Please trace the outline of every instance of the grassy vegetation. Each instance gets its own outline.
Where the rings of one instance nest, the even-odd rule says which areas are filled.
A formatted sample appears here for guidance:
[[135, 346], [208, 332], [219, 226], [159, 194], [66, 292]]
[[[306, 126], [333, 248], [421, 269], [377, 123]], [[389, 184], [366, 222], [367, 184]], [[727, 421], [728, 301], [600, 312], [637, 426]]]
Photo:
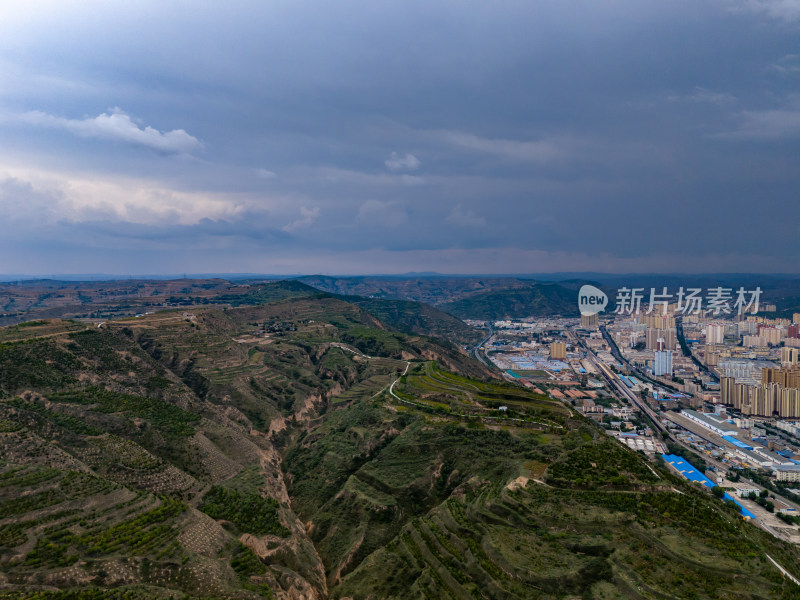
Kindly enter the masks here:
[[[0, 598], [7, 600], [148, 600], [152, 598], [153, 590], [141, 589], [129, 589], [83, 588], [84, 589], [66, 590], [20, 591], [12, 591], [0, 592]], [[182, 593], [179, 597], [186, 597]]]
[[52, 394], [51, 398], [58, 402], [91, 405], [92, 410], [102, 413], [124, 413], [134, 418], [144, 419], [151, 425], [163, 431], [168, 435], [181, 438], [193, 435], [196, 430], [189, 424], [196, 423], [199, 419], [198, 415], [189, 412], [158, 398], [149, 398], [92, 387], [83, 392], [72, 391]]
[[408, 300], [364, 298], [356, 296], [343, 296], [342, 299], [358, 305], [383, 322], [399, 331], [423, 335], [462, 344], [474, 344], [482, 338], [482, 333], [449, 314], [428, 305]]
[[[416, 404], [361, 402], [333, 415], [311, 435], [296, 440], [284, 462], [298, 512], [314, 524], [311, 535], [325, 562], [333, 597], [380, 598], [743, 598], [758, 597], [797, 598], [799, 590], [783, 585], [778, 571], [768, 565], [764, 551], [793, 569], [800, 553], [743, 522], [737, 512], [609, 438], [564, 407], [509, 385], [469, 379], [429, 364], [416, 367], [398, 387]], [[533, 403], [544, 421], [564, 423], [564, 428], [527, 429], [524, 423], [480, 425], [459, 418], [456, 410], [430, 412], [427, 405], [449, 394], [449, 404], [476, 405], [501, 396], [507, 402]], [[520, 485], [509, 483], [522, 476]]]
[[264, 498], [258, 494], [243, 492], [214, 485], [203, 498], [199, 508], [213, 518], [232, 522], [242, 532], [258, 535], [264, 535], [269, 534], [284, 537], [289, 535], [289, 531], [281, 525], [278, 516], [278, 502], [271, 498]]
[[81, 555], [94, 556], [122, 553], [127, 556], [148, 554], [165, 547], [177, 536], [178, 531], [169, 522], [179, 515], [186, 509], [185, 505], [176, 500], [167, 498], [156, 508], [97, 532], [91, 531], [78, 536], [66, 529], [54, 527], [49, 530], [49, 535], [38, 539], [33, 549], [25, 558], [25, 566], [39, 568], [46, 566], [68, 566], [75, 563]]
[[[151, 315], [84, 331], [52, 322], [30, 324], [0, 337], [0, 470], [0, 597], [179, 597], [250, 598], [300, 595], [336, 598], [558, 598], [705, 599], [798, 598], [797, 588], [785, 583], [765, 554], [798, 575], [799, 551], [742, 521], [736, 511], [611, 439], [565, 405], [496, 378], [455, 349], [387, 327], [361, 308], [333, 297], [288, 287], [241, 286], [227, 291], [240, 302], [265, 302], [256, 306]], [[203, 297], [204, 289], [188, 286], [171, 293]], [[399, 303], [396, 318], [413, 320], [415, 311]]]
[[394, 387], [394, 394], [410, 405], [427, 410], [432, 413], [446, 415], [477, 422], [492, 423], [500, 421], [541, 428], [562, 428], [571, 413], [568, 408], [544, 396], [534, 394], [521, 387], [503, 382], [474, 380], [445, 371], [433, 362], [415, 365]]
[[23, 389], [59, 389], [73, 385], [76, 380], [71, 373], [82, 367], [81, 363], [75, 356], [66, 350], [55, 339], [34, 339], [0, 344], [0, 386], [6, 394], [15, 393]]

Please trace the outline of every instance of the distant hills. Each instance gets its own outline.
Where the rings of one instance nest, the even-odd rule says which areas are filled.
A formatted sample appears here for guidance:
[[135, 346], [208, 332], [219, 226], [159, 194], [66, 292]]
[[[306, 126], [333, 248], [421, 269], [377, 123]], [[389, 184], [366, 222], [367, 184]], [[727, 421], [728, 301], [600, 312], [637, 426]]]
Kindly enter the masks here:
[[[398, 329], [466, 342], [472, 339], [470, 333], [459, 326], [440, 312], [428, 310], [431, 306], [458, 318], [494, 319], [560, 315], [577, 316], [577, 289], [588, 282], [608, 292], [611, 311], [617, 289], [623, 286], [643, 288], [645, 296], [652, 287], [659, 291], [665, 286], [674, 294], [680, 286], [706, 288], [721, 286], [731, 288], [762, 289], [761, 301], [775, 303], [781, 317], [800, 311], [800, 277], [744, 274], [694, 275], [611, 275], [595, 274], [590, 278], [560, 274], [558, 281], [536, 280], [529, 277], [451, 276], [426, 274], [401, 276], [305, 276], [274, 281], [263, 279], [201, 279], [88, 281], [84, 282], [45, 280], [0, 284], [0, 325], [10, 325], [27, 319], [72, 318], [108, 319], [178, 307], [225, 304], [233, 306], [271, 301], [285, 297], [323, 293], [333, 294], [364, 305], [369, 300], [372, 312], [380, 313], [387, 323]], [[379, 301], [421, 302], [428, 307], [393, 304], [380, 305]]]
[[299, 278], [302, 282], [321, 290], [339, 294], [353, 294], [379, 299], [413, 300], [426, 303], [461, 319], [470, 318], [488, 320], [534, 316], [566, 315], [573, 316], [577, 315], [576, 292], [580, 285], [578, 281], [566, 281], [558, 283], [540, 282], [519, 278], [431, 277], [420, 279], [361, 277], [338, 278], [319, 276]]
[[476, 294], [503, 289], [512, 289], [524, 287], [531, 281], [514, 278], [496, 278], [431, 276], [422, 278], [410, 277], [344, 277], [308, 276], [297, 279], [310, 286], [332, 293], [347, 295], [355, 295], [373, 298], [382, 298], [419, 301], [435, 306], [465, 298]]
[[22, 321], [40, 319], [71, 318], [100, 320], [126, 317], [174, 308], [190, 309], [200, 306], [224, 305], [233, 307], [263, 304], [293, 298], [316, 297], [335, 297], [360, 306], [389, 326], [399, 331], [429, 336], [461, 344], [469, 344], [478, 340], [481, 334], [451, 315], [421, 302], [388, 298], [368, 298], [315, 288], [299, 280], [289, 279], [270, 282], [234, 283], [218, 279], [206, 280], [191, 280], [149, 281], [130, 280], [80, 283], [46, 280], [15, 285], [0, 285], [0, 325], [11, 325]]
[[543, 316], [562, 315], [577, 316], [577, 299], [576, 292], [558, 284], [552, 283], [531, 283], [523, 287], [498, 290], [476, 294], [462, 299], [438, 305], [442, 310], [460, 318], [468, 318], [490, 320], [507, 317], [514, 319], [532, 316]]

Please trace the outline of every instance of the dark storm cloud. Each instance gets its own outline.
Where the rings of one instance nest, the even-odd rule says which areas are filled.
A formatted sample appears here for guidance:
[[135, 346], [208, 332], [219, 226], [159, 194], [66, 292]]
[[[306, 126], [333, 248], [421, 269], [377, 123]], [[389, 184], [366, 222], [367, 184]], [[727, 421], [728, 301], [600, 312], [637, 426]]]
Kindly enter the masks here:
[[[8, 235], [26, 248], [27, 268], [63, 271], [226, 271], [493, 271], [599, 270], [794, 269], [798, 258], [797, 145], [800, 135], [800, 13], [792, 1], [500, 3], [398, 2], [373, 3], [237, 2], [227, 5], [146, 2], [114, 6], [98, 2], [67, 10], [57, 2], [37, 2], [0, 10], [0, 71], [6, 84], [0, 92], [0, 204], [16, 225]], [[0, 271], [21, 271], [7, 253]]]

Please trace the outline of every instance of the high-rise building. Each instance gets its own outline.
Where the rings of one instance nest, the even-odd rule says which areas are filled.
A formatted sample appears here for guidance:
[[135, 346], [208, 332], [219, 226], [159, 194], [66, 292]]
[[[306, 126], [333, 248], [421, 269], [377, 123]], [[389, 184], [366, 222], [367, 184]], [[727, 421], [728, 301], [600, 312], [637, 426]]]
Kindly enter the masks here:
[[727, 404], [733, 404], [733, 402], [727, 402], [726, 399], [733, 399], [733, 391], [735, 383], [735, 379], [732, 377], [720, 377], [720, 398], [722, 403]]
[[672, 360], [672, 352], [668, 350], [655, 351], [654, 370], [654, 375], [659, 376], [671, 376], [673, 367]]
[[753, 335], [757, 333], [757, 323], [751, 320], [747, 320], [745, 321], [741, 321], [737, 323], [737, 336], [749, 335]]
[[783, 367], [790, 367], [796, 365], [800, 362], [800, 349], [793, 347], [782, 347], [781, 350], [780, 360]]
[[752, 335], [745, 335], [743, 338], [743, 345], [746, 347], [763, 347], [767, 345], [766, 339], [762, 336]]
[[725, 325], [716, 323], [709, 323], [706, 328], [706, 344], [723, 344], [724, 340]]
[[566, 343], [557, 341], [550, 344], [550, 358], [554, 360], [566, 360]]
[[674, 349], [677, 341], [676, 330], [674, 329], [662, 329], [648, 328], [646, 332], [646, 349], [655, 351], [657, 348], [657, 343], [659, 339], [662, 339], [664, 344], [664, 348], [670, 350]]
[[580, 326], [585, 329], [594, 329], [598, 327], [599, 323], [599, 318], [598, 314], [586, 315], [582, 314], [580, 318]]
[[779, 328], [771, 326], [759, 326], [759, 335], [764, 338], [767, 344], [772, 345], [779, 345], [781, 338], [781, 331]]
[[792, 324], [787, 327], [787, 338], [797, 339], [800, 338], [800, 326], [796, 325], [797, 324]]
[[[761, 374], [761, 384], [766, 385], [772, 383], [777, 383], [783, 387], [792, 388], [800, 388], [800, 366], [795, 364], [791, 366], [782, 368], [763, 368]], [[794, 351], [798, 349], [790, 348], [786, 350]]]
[[800, 389], [787, 387], [775, 382], [754, 386], [734, 382], [734, 378], [724, 377], [720, 380], [721, 388], [720, 401], [724, 404], [732, 406], [746, 415], [763, 416], [777, 416], [787, 418], [795, 418], [800, 417]]
[[792, 320], [794, 324], [800, 324], [800, 313], [795, 313], [793, 314], [793, 318]]
[[671, 329], [676, 327], [675, 317], [672, 315], [651, 314], [653, 315], [645, 315], [644, 320], [645, 324], [648, 328], [659, 329]]

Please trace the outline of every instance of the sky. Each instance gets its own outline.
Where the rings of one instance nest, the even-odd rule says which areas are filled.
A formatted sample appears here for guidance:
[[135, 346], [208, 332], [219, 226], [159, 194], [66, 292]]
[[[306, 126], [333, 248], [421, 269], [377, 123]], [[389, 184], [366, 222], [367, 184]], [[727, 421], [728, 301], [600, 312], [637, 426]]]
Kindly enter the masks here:
[[421, 272], [461, 273], [632, 272], [798, 272], [800, 204], [800, 0], [627, 0], [486, 2], [426, 0], [368, 2], [336, 1], [127, 2], [31, 0], [0, 5], [0, 273], [43, 275], [62, 273], [169, 274], [173, 273], [358, 274]]

